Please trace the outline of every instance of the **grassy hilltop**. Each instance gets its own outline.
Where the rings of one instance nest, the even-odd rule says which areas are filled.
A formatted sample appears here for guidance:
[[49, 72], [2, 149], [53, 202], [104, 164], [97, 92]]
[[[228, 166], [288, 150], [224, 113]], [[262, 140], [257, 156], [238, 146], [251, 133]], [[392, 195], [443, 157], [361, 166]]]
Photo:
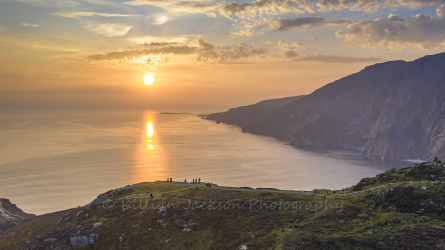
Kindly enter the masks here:
[[[70, 249], [74, 248], [95, 249], [321, 249], [445, 249], [445, 168], [443, 164], [424, 163], [403, 169], [388, 171], [373, 178], [364, 178], [357, 185], [346, 190], [315, 190], [311, 192], [284, 191], [273, 189], [227, 188], [204, 182], [199, 185], [165, 182], [143, 183], [105, 192], [87, 206], [39, 216], [30, 215], [7, 219], [0, 212], [0, 249]], [[9, 201], [1, 200], [4, 211], [8, 213]], [[150, 192], [155, 196], [152, 200], [149, 196]]]

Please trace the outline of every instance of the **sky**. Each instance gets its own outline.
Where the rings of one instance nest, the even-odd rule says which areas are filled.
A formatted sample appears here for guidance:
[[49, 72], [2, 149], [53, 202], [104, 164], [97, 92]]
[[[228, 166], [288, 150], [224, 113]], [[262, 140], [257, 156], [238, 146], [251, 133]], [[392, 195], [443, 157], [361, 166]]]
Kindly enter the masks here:
[[[147, 109], [165, 111], [219, 111], [268, 99], [308, 94], [328, 83], [356, 72], [369, 65], [391, 60], [413, 60], [420, 57], [445, 51], [445, 0], [279, 0], [233, 1], [202, 0], [192, 1], [170, 0], [0, 0], [0, 110], [33, 109]], [[146, 86], [143, 79], [147, 74], [154, 78], [154, 85]]]

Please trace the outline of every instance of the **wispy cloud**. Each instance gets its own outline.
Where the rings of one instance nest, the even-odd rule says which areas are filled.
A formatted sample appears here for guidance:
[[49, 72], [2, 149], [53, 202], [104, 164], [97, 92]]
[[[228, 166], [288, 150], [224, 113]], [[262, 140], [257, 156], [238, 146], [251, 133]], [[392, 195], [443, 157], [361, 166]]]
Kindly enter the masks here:
[[357, 21], [351, 20], [333, 20], [321, 17], [298, 17], [293, 19], [281, 18], [272, 18], [268, 19], [264, 18], [258, 21], [254, 20], [243, 21], [239, 22], [235, 26], [236, 31], [230, 32], [229, 35], [241, 36], [245, 36], [249, 37], [255, 34], [264, 34], [270, 31], [281, 31], [296, 30], [298, 29], [303, 30], [307, 30], [316, 28], [327, 25], [329, 26], [333, 26], [345, 24], [351, 24]]
[[83, 3], [87, 3], [97, 5], [113, 5], [115, 4], [111, 1], [103, 0], [8, 0], [11, 1], [15, 1], [27, 3], [37, 6], [50, 7], [70, 7], [70, 8], [79, 6]]
[[66, 13], [51, 13], [51, 14], [63, 17], [70, 18], [90, 17], [94, 16], [109, 17], [139, 17], [143, 15], [138, 15], [120, 14], [111, 14], [107, 13], [89, 12], [68, 12]]
[[340, 11], [345, 10], [371, 12], [381, 8], [396, 7], [401, 7], [418, 8], [424, 6], [432, 6], [444, 3], [444, 0], [258, 0], [252, 2], [242, 3], [234, 2], [222, 4], [219, 10], [220, 13], [230, 19], [236, 16], [241, 17], [261, 13], [269, 15], [275, 15], [279, 13], [292, 13], [296, 14], [313, 13], [317, 12], [320, 13], [330, 12], [334, 10]]
[[58, 0], [18, 0], [16, 1], [32, 4], [36, 6], [49, 7], [69, 7], [71, 8], [80, 5], [80, 2], [75, 0], [62, 0], [64, 1]]
[[153, 24], [156, 25], [161, 25], [165, 23], [169, 20], [167, 16], [165, 15], [159, 15], [155, 17]]
[[27, 27], [38, 27], [40, 26], [36, 24], [32, 24], [27, 22], [21, 22], [21, 25]]
[[116, 60], [122, 62], [131, 62], [151, 64], [161, 61], [165, 63], [170, 62], [170, 59], [176, 60], [172, 57], [185, 56], [192, 56], [192, 59], [196, 62], [219, 63], [228, 63], [239, 62], [242, 60], [252, 58], [263, 58], [267, 55], [267, 51], [265, 49], [252, 46], [245, 43], [241, 43], [235, 46], [223, 47], [213, 45], [199, 38], [196, 45], [192, 46], [183, 45], [177, 46], [173, 46], [171, 45], [159, 48], [135, 50], [129, 50], [92, 55], [88, 58], [92, 60]]
[[350, 24], [356, 22], [352, 20], [332, 20], [320, 17], [299, 17], [291, 19], [282, 19], [284, 18], [271, 19], [269, 22], [271, 26], [271, 31], [283, 31], [299, 29], [312, 29], [320, 26], [327, 25], [333, 26], [337, 25], [346, 24]]
[[170, 0], [131, 0], [124, 3], [135, 6], [142, 6], [146, 5], [159, 7], [171, 13], [179, 12], [198, 13], [205, 13], [209, 11], [215, 10], [221, 4], [210, 1], [192, 1]]
[[302, 61], [312, 61], [328, 63], [367, 63], [383, 61], [383, 59], [374, 57], [350, 57], [334, 55], [303, 55], [293, 60], [291, 60], [295, 62]]
[[127, 25], [123, 24], [89, 24], [85, 27], [88, 29], [95, 32], [105, 36], [110, 37], [125, 36], [132, 27], [132, 26]]
[[278, 40], [277, 46], [282, 53], [282, 57], [283, 56], [286, 58], [294, 58], [298, 56], [299, 54], [296, 52], [299, 50], [304, 46], [300, 43], [295, 42], [289, 43], [282, 42], [281, 39], [279, 42]]
[[384, 19], [368, 20], [355, 23], [348, 26], [348, 31], [341, 30], [336, 33], [337, 37], [343, 37], [346, 42], [359, 45], [365, 48], [388, 47], [395, 49], [399, 49], [412, 46], [424, 49], [436, 48], [440, 45], [445, 43], [445, 5], [441, 5], [432, 16], [426, 16], [421, 14], [414, 16], [409, 16], [404, 19], [395, 14], [391, 14], [388, 18]]
[[149, 42], [151, 43], [146, 43], [142, 44], [143, 46], [148, 47], [153, 47], [168, 46], [177, 45], [180, 43], [172, 42]]

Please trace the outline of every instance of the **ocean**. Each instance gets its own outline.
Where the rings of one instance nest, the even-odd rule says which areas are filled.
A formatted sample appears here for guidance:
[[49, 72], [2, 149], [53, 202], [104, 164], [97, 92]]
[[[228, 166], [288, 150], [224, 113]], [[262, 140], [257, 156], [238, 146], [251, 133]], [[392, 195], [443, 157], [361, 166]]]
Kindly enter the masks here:
[[4, 112], [0, 113], [0, 197], [9, 199], [27, 213], [42, 214], [87, 204], [99, 194], [109, 190], [140, 182], [165, 181], [169, 176], [175, 181], [191, 181], [198, 178], [205, 182], [211, 182], [221, 186], [250, 187], [262, 187], [292, 190], [312, 190], [318, 188], [339, 189], [356, 184], [362, 177], [371, 177], [395, 167], [408, 166], [409, 163], [386, 163], [365, 161], [360, 159], [355, 152], [336, 150], [308, 150], [298, 149], [274, 138], [245, 133], [238, 127], [201, 119], [195, 114], [164, 114], [154, 111], [90, 111]]

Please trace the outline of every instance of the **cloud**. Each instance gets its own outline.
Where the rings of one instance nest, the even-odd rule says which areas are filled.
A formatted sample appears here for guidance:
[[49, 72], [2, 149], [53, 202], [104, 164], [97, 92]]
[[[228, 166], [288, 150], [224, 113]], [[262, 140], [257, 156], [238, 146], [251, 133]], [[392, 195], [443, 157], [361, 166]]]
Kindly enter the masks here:
[[250, 37], [255, 34], [265, 34], [267, 30], [272, 31], [284, 31], [300, 29], [313, 29], [322, 26], [326, 25], [333, 26], [345, 24], [351, 24], [357, 21], [351, 20], [332, 20], [321, 17], [296, 17], [298, 18], [289, 19], [281, 18], [263, 19], [259, 21], [252, 20], [244, 22], [245, 21], [240, 22], [238, 26], [235, 27], [237, 31], [228, 33], [229, 35], [244, 36]]
[[69, 12], [65, 13], [53, 13], [51, 14], [55, 15], [68, 18], [72, 18], [89, 17], [95, 16], [108, 17], [133, 17], [142, 16], [140, 15], [135, 15], [117, 14], [100, 13], [96, 12]]
[[21, 22], [21, 25], [27, 27], [37, 27], [40, 26], [36, 24], [32, 24], [27, 22]]
[[313, 36], [309, 39], [314, 40], [319, 40], [322, 38], [319, 36]]
[[178, 45], [178, 43], [174, 42], [152, 42], [150, 43], [144, 43], [143, 46], [148, 47], [156, 47], [163, 46]]
[[86, 3], [98, 5], [113, 5], [115, 4], [111, 1], [103, 0], [9, 0], [12, 1], [17, 1], [31, 4], [35, 6], [50, 7], [76, 7], [80, 5], [82, 4], [80, 3]]
[[124, 24], [89, 24], [85, 27], [88, 29], [95, 32], [108, 37], [125, 36], [132, 27]]
[[194, 54], [197, 48], [196, 47], [182, 46], [167, 46], [167, 47], [152, 49], [133, 50], [129, 50], [117, 52], [112, 52], [104, 54], [98, 54], [88, 57], [93, 60], [129, 60], [137, 57], [149, 55], [163, 55], [167, 54], [178, 55], [187, 55]]
[[320, 26], [327, 25], [331, 25], [331, 26], [343, 24], [350, 24], [356, 21], [348, 20], [330, 20], [325, 18], [319, 17], [300, 17], [292, 19], [287, 19], [279, 18], [270, 20], [271, 30], [274, 31], [283, 31], [299, 29], [312, 29]]
[[291, 50], [284, 52], [284, 56], [287, 58], [294, 58], [298, 56], [298, 55], [295, 51]]
[[171, 13], [174, 12], [179, 12], [200, 13], [205, 13], [209, 11], [215, 10], [220, 4], [210, 1], [192, 1], [170, 0], [131, 0], [124, 3], [135, 6], [142, 6], [146, 5], [159, 7]]
[[219, 4], [212, 2], [208, 2], [190, 1], [182, 1], [174, 5], [177, 9], [181, 9], [186, 12], [206, 12], [210, 10], [214, 10]]
[[153, 24], [156, 25], [161, 25], [167, 22], [168, 21], [168, 17], [164, 15], [159, 15], [161, 16], [157, 16], [154, 21]]
[[165, 47], [149, 49], [133, 50], [129, 50], [92, 55], [88, 58], [94, 61], [113, 60], [117, 60], [123, 63], [131, 62], [142, 63], [149, 65], [157, 65], [158, 62], [167, 63], [173, 60], [181, 60], [177, 58], [182, 56], [191, 57], [196, 62], [223, 63], [230, 63], [239, 61], [244, 59], [255, 58], [264, 58], [267, 54], [266, 50], [243, 43], [230, 47], [220, 47], [213, 45], [202, 39], [199, 39], [196, 46], [186, 46], [188, 45], [174, 46], [170, 45]]
[[334, 10], [340, 11], [344, 10], [372, 12], [382, 8], [395, 7], [399, 7], [418, 8], [424, 6], [431, 6], [443, 4], [444, 0], [257, 0], [257, 1], [241, 4], [234, 2], [222, 4], [219, 9], [220, 14], [230, 19], [231, 19], [235, 16], [242, 17], [250, 14], [261, 13], [267, 14], [288, 13], [300, 14], [317, 12], [322, 13], [330, 12]]
[[252, 46], [245, 43], [241, 43], [236, 46], [225, 48], [221, 48], [215, 49], [216, 47], [207, 43], [201, 39], [199, 43], [202, 48], [197, 55], [198, 62], [199, 61], [207, 62], [228, 63], [244, 59], [253, 58], [259, 59], [257, 58], [263, 58], [267, 55], [267, 51], [265, 49]]
[[189, 45], [194, 44], [201, 37], [197, 35], [183, 35], [181, 36], [153, 36], [133, 37], [127, 38], [127, 40], [133, 43], [135, 43], [139, 45], [148, 43], [149, 44], [153, 42], [154, 43], [172, 43], [170, 44], [165, 44], [168, 45], [180, 45], [178, 44]]
[[80, 4], [78, 1], [72, 0], [62, 0], [64, 1], [56, 0], [17, 0], [20, 2], [28, 3], [36, 6], [49, 7], [75, 7], [79, 5]]
[[300, 43], [295, 42], [289, 43], [285, 43], [280, 40], [280, 41], [277, 42], [277, 46], [281, 52], [282, 56], [283, 56], [286, 58], [294, 58], [298, 56], [299, 55], [296, 51], [301, 49], [304, 46]]
[[328, 63], [359, 63], [376, 62], [383, 61], [383, 59], [379, 58], [375, 58], [371, 57], [367, 58], [354, 57], [350, 57], [331, 55], [305, 55], [293, 60], [291, 60], [295, 62], [306, 61], [312, 61]]
[[348, 25], [348, 31], [339, 30], [335, 36], [344, 38], [345, 42], [359, 45], [364, 48], [389, 47], [394, 49], [406, 47], [417, 47], [421, 49], [428, 49], [435, 48], [445, 43], [445, 4], [437, 9], [436, 13], [431, 16], [425, 16], [421, 14], [414, 16], [409, 16], [404, 19], [394, 14], [389, 15], [387, 19], [366, 20]]

